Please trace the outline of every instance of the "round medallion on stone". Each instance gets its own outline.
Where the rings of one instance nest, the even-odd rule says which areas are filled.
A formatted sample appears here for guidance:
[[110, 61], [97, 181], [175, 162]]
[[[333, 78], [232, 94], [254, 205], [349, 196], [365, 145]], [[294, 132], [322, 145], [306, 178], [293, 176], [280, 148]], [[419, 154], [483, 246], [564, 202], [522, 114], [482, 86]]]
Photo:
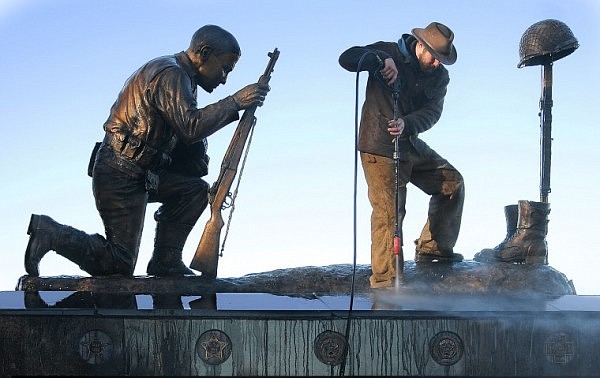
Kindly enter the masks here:
[[558, 332], [551, 335], [546, 339], [544, 347], [547, 360], [553, 363], [561, 365], [569, 363], [574, 358], [576, 350], [576, 344], [573, 340], [570, 334], [563, 332]]
[[80, 339], [78, 347], [79, 354], [83, 360], [90, 364], [102, 364], [109, 360], [112, 356], [113, 350], [113, 344], [111, 338], [101, 330], [96, 329], [85, 333]]
[[319, 334], [314, 341], [314, 352], [316, 356], [322, 363], [333, 366], [341, 364], [346, 354], [347, 346], [347, 342], [344, 336], [337, 332], [328, 330]]
[[226, 361], [231, 356], [232, 345], [231, 341], [227, 334], [219, 330], [214, 329], [204, 332], [198, 339], [196, 346], [196, 352], [201, 359], [206, 363], [210, 365], [219, 365]]
[[431, 356], [438, 364], [446, 366], [454, 365], [456, 363], [462, 358], [464, 347], [462, 340], [455, 332], [443, 331], [435, 335], [430, 341], [429, 347]]

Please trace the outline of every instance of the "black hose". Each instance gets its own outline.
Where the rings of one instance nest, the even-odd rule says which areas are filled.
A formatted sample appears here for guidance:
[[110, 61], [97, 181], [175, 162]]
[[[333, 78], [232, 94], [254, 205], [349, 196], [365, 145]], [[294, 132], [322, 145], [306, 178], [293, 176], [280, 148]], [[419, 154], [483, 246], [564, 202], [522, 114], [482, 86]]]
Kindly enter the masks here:
[[366, 56], [370, 54], [376, 54], [373, 52], [365, 52], [360, 58], [357, 66], [355, 88], [355, 118], [354, 122], [355, 126], [354, 131], [355, 138], [354, 145], [353, 200], [353, 256], [352, 275], [349, 307], [344, 337], [346, 342], [344, 354], [340, 367], [339, 375], [344, 377], [347, 357], [349, 349], [349, 339], [352, 313], [353, 309], [355, 292], [355, 284], [357, 264], [357, 187], [358, 165], [358, 157], [359, 153], [358, 148], [358, 138], [359, 124], [358, 119], [359, 99], [359, 81], [360, 69]]

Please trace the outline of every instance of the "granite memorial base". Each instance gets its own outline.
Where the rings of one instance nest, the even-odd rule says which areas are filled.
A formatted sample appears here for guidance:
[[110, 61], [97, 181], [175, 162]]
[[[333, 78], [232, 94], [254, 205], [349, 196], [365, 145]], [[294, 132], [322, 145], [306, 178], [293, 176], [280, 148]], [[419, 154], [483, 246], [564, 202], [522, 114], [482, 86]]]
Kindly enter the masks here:
[[296, 292], [292, 293], [245, 291], [246, 286], [224, 281], [209, 282], [196, 276], [170, 280], [144, 276], [108, 280], [86, 277], [24, 277], [15, 291], [0, 292], [0, 375], [96, 375], [325, 376], [330, 375], [373, 376], [597, 376], [600, 371], [600, 296], [559, 295], [527, 296], [481, 293], [425, 293], [411, 289], [410, 285], [398, 289], [370, 290], [360, 287], [351, 297], [350, 292]]

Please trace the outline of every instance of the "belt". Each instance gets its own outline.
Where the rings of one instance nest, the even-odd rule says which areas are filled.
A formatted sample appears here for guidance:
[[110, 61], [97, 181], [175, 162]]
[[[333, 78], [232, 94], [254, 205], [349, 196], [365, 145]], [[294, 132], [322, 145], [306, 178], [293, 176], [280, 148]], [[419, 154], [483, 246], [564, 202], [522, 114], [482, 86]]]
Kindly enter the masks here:
[[162, 151], [151, 146], [136, 136], [117, 133], [106, 133], [104, 140], [104, 143], [110, 146], [117, 155], [131, 161], [141, 168], [148, 169], [156, 169], [165, 167], [171, 164], [171, 159], [170, 155]]

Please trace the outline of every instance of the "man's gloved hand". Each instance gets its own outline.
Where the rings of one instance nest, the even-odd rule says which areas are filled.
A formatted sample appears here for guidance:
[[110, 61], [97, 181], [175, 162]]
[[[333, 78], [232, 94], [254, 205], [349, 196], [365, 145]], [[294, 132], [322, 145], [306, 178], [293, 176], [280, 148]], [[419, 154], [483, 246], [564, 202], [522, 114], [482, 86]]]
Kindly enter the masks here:
[[400, 136], [403, 132], [405, 127], [405, 123], [403, 119], [401, 118], [396, 119], [398, 120], [392, 120], [388, 121], [388, 132], [393, 136]]
[[384, 80], [386, 80], [388, 85], [392, 85], [396, 80], [398, 75], [398, 71], [396, 66], [395, 63], [392, 58], [386, 58], [384, 62], [383, 68], [380, 71], [381, 74]]
[[258, 83], [254, 83], [246, 86], [237, 92], [232, 96], [237, 105], [240, 110], [249, 108], [253, 106], [262, 106], [266, 96], [270, 89], [269, 85], [262, 85]]

